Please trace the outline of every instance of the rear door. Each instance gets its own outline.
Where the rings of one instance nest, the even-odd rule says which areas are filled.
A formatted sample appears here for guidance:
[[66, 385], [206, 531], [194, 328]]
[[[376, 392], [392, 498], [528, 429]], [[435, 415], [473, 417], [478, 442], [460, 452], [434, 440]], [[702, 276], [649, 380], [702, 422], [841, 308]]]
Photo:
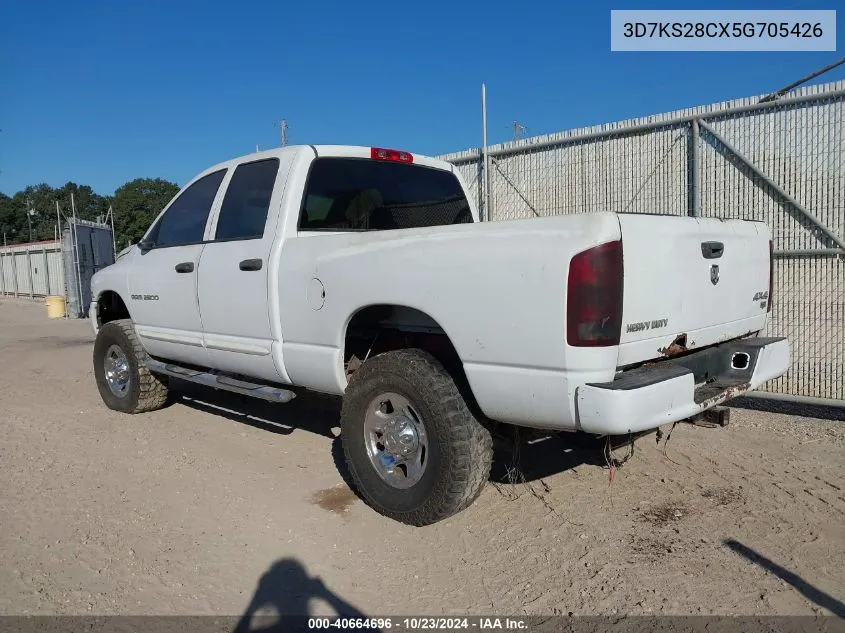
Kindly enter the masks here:
[[212, 240], [206, 244], [199, 267], [198, 282], [199, 309], [202, 315], [204, 343], [212, 366], [217, 369], [280, 382], [281, 376], [274, 363], [272, 354], [273, 338], [270, 321], [268, 297], [270, 256], [277, 228], [285, 179], [291, 164], [291, 153], [283, 153], [279, 156], [241, 163], [233, 171], [212, 229]]
[[624, 264], [623, 322], [620, 343], [619, 366], [667, 356], [734, 338], [763, 329], [767, 316], [770, 266], [769, 233], [766, 224], [737, 220], [620, 214]]
[[190, 364], [207, 365], [208, 359], [202, 341], [202, 326], [197, 300], [197, 270], [203, 248], [203, 241], [208, 219], [226, 170], [222, 169], [197, 179], [179, 194], [144, 237], [153, 247], [135, 258], [129, 272], [130, 303], [128, 307], [144, 347], [151, 355]]

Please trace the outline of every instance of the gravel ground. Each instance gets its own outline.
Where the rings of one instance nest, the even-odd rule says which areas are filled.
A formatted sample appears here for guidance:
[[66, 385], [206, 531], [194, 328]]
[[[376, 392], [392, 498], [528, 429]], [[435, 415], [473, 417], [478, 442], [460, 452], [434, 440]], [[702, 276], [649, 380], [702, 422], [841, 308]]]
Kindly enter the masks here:
[[331, 399], [307, 397], [276, 407], [185, 386], [172, 406], [150, 415], [126, 416], [107, 410], [98, 396], [91, 369], [92, 335], [86, 321], [48, 321], [44, 305], [0, 300], [0, 614], [241, 614], [246, 611], [325, 614], [342, 607], [372, 616], [396, 614], [845, 614], [845, 423], [735, 408], [729, 427], [712, 429], [680, 424], [658, 444], [654, 435], [637, 440], [632, 457], [610, 479], [600, 445], [568, 436], [522, 442], [518, 457], [525, 484], [500, 483], [515, 455], [506, 445], [497, 452], [493, 480], [473, 506], [450, 520], [422, 529], [395, 524], [370, 510], [349, 490], [338, 462], [337, 407]]

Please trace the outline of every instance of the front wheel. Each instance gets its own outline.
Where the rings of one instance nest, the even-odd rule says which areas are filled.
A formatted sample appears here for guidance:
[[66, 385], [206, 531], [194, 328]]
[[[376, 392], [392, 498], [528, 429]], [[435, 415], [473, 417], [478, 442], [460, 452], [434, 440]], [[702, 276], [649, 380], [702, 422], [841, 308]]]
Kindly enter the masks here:
[[156, 410], [164, 406], [167, 400], [168, 390], [167, 379], [150, 372], [146, 365], [146, 355], [136, 335], [130, 319], [110, 321], [101, 327], [95, 340], [93, 356], [94, 372], [98, 390], [105, 404], [112, 410], [133, 414]]
[[343, 400], [341, 419], [342, 440], [347, 464], [359, 493], [369, 505], [385, 516], [403, 523], [420, 526], [440, 521], [465, 509], [478, 497], [488, 479], [492, 458], [492, 440], [490, 434], [473, 416], [450, 375], [438, 361], [422, 350], [400, 350], [382, 354], [370, 359], [352, 375]]

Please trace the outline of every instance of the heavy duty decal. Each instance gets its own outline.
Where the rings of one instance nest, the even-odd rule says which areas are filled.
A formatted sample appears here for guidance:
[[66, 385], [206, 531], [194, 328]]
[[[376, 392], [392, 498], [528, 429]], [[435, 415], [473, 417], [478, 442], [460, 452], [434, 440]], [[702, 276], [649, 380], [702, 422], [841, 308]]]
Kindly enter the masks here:
[[131, 297], [132, 300], [151, 301], [158, 301], [160, 296], [152, 294], [132, 294]]
[[663, 318], [649, 321], [638, 322], [627, 324], [626, 329], [626, 333], [636, 332], [653, 329], [657, 329], [665, 327], [668, 325], [668, 318]]

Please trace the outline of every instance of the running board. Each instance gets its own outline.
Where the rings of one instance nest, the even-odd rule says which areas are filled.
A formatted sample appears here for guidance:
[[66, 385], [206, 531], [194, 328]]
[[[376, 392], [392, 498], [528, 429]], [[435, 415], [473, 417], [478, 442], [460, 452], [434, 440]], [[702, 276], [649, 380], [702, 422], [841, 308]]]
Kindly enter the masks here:
[[285, 403], [293, 399], [296, 394], [289, 390], [245, 381], [226, 376], [204, 372], [166, 363], [148, 358], [146, 364], [150, 371], [156, 373], [174, 377], [190, 382], [214, 388], [250, 396], [274, 402]]

